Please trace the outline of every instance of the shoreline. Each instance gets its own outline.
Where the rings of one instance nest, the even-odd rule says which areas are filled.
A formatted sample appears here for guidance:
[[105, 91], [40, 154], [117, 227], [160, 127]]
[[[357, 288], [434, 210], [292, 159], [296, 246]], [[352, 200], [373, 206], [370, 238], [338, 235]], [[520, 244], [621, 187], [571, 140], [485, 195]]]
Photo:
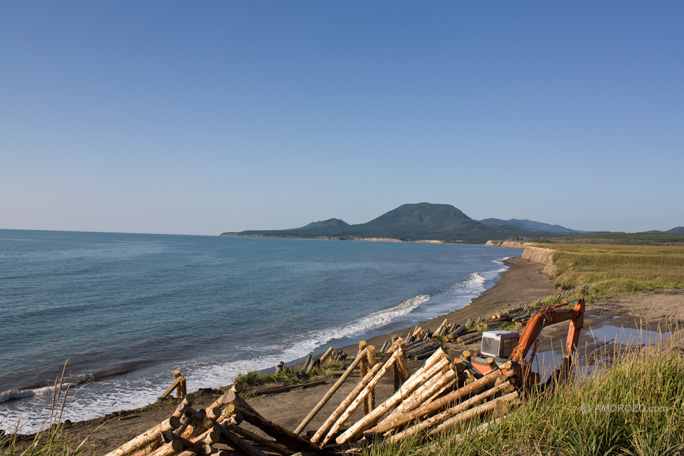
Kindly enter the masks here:
[[[401, 337], [417, 325], [434, 331], [444, 319], [448, 318], [450, 322], [462, 324], [468, 320], [509, 308], [521, 306], [554, 293], [553, 281], [541, 273], [543, 266], [517, 257], [511, 257], [503, 262], [509, 268], [502, 272], [496, 283], [465, 306], [426, 321], [416, 321], [409, 327], [393, 332]], [[167, 398], [136, 409], [114, 412], [98, 418], [69, 423], [67, 430], [69, 437], [82, 440], [88, 437], [88, 446], [92, 448], [92, 453], [113, 449], [165, 419], [173, 412], [178, 400]], [[324, 384], [318, 387], [298, 390], [288, 393], [255, 397], [252, 405], [258, 410], [262, 407], [270, 419], [285, 426], [294, 428], [300, 419], [316, 404], [320, 390], [323, 395], [329, 386]], [[192, 378], [188, 378], [188, 383], [198, 405], [208, 405], [218, 393], [218, 389], [205, 389], [195, 390], [192, 386]], [[366, 339], [368, 344], [380, 347], [391, 333]], [[358, 349], [357, 343], [337, 348], [355, 356]], [[286, 401], [282, 405], [278, 399], [294, 394], [298, 399], [294, 402]], [[296, 359], [287, 365], [297, 365]], [[22, 435], [21, 440], [29, 438]]]
[[[493, 286], [483, 292], [464, 307], [452, 311], [427, 320], [417, 321], [411, 326], [393, 332], [401, 337], [416, 326], [435, 331], [446, 317], [450, 323], [464, 324], [468, 319], [475, 320], [481, 316], [512, 308], [520, 307], [555, 293], [555, 289], [552, 279], [543, 274], [544, 265], [533, 263], [520, 257], [511, 257], [502, 262], [508, 267]], [[367, 344], [380, 347], [391, 334], [386, 334], [366, 339]], [[338, 348], [351, 355], [355, 355], [358, 350], [358, 345], [353, 344]]]

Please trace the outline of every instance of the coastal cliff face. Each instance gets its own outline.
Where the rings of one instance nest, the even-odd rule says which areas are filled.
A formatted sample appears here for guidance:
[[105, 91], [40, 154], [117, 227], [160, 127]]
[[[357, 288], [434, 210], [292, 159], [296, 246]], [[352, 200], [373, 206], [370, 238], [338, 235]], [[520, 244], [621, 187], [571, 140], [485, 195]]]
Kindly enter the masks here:
[[535, 247], [526, 245], [522, 254], [522, 259], [544, 265], [543, 273], [549, 277], [553, 278], [556, 268], [553, 262], [553, 250], [545, 248]]

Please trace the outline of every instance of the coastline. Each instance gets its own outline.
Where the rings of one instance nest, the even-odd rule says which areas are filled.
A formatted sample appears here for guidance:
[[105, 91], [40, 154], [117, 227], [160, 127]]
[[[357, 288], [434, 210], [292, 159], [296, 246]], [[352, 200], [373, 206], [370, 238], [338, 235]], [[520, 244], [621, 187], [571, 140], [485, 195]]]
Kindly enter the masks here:
[[[498, 281], [491, 287], [475, 298], [467, 305], [461, 308], [425, 321], [416, 321], [412, 327], [403, 328], [394, 332], [402, 337], [415, 326], [420, 326], [424, 329], [436, 330], [446, 317], [451, 323], [464, 324], [468, 319], [475, 320], [481, 316], [491, 314], [506, 309], [520, 307], [553, 294], [555, 289], [552, 279], [543, 274], [544, 265], [539, 264], [524, 260], [520, 257], [512, 257], [503, 261], [508, 269], [502, 273]], [[367, 339], [367, 344], [380, 347], [389, 336], [383, 335]], [[358, 345], [350, 345], [339, 348], [349, 354], [355, 354], [358, 350]]]
[[[474, 299], [466, 306], [426, 321], [414, 322], [413, 326], [394, 332], [403, 337], [415, 324], [434, 331], [444, 319], [448, 318], [450, 322], [462, 324], [468, 320], [509, 308], [518, 307], [554, 293], [553, 280], [542, 274], [543, 266], [517, 257], [512, 257], [503, 262], [509, 269], [501, 273], [498, 281], [490, 288]], [[65, 431], [69, 438], [79, 442], [87, 438], [87, 447], [86, 454], [94, 454], [113, 449], [165, 419], [175, 410], [178, 400], [167, 398], [138, 409], [115, 412], [99, 418], [69, 424]], [[324, 384], [316, 387], [296, 390], [280, 394], [260, 396], [250, 399], [250, 403], [256, 410], [264, 410], [264, 414], [274, 421], [288, 428], [294, 428], [328, 389], [330, 385]], [[219, 391], [208, 389], [193, 391], [197, 406], [205, 406], [212, 402]], [[379, 347], [387, 340], [388, 334], [367, 339], [367, 343]], [[359, 346], [355, 344], [338, 348], [350, 354], [356, 354]], [[320, 425], [317, 421], [325, 416], [326, 412], [324, 409], [317, 418], [308, 427], [313, 428]], [[188, 378], [188, 383], [192, 392], [192, 378]], [[384, 387], [391, 388], [391, 384]]]

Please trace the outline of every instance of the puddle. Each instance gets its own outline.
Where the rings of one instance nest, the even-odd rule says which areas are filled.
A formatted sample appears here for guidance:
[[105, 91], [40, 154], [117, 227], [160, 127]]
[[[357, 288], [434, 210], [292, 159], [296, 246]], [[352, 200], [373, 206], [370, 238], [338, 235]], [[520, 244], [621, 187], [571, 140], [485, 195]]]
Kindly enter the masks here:
[[593, 337], [596, 342], [616, 343], [624, 345], [649, 345], [661, 342], [670, 335], [670, 332], [655, 331], [651, 331], [643, 329], [639, 329], [620, 327], [609, 325], [605, 325], [598, 328], [590, 328], [587, 333]]
[[533, 363], [533, 370], [540, 374], [540, 378], [542, 383], [546, 381], [555, 370], [560, 367], [564, 357], [562, 353], [553, 351], [538, 352]]

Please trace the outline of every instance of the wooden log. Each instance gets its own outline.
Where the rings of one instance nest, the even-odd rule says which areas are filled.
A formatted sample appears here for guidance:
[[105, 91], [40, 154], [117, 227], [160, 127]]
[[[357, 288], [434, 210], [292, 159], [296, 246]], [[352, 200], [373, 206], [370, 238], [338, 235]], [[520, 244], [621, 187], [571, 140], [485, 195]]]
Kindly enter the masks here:
[[461, 325], [452, 330], [449, 334], [450, 335], [456, 337], [458, 336], [467, 330], [467, 329], [465, 325]]
[[391, 345], [392, 344], [388, 341], [385, 341], [381, 347], [379, 352], [381, 353], [385, 353], [387, 350]]
[[499, 367], [495, 361], [493, 357], [487, 357], [486, 360], [491, 369], [494, 370], [498, 369]]
[[[411, 422], [435, 413], [454, 404], [470, 395], [478, 393], [487, 388], [490, 384], [494, 383], [501, 374], [501, 371], [492, 371], [482, 378], [460, 388], [441, 397], [430, 403], [421, 406], [414, 410], [399, 417], [395, 420], [391, 422], [384, 422], [370, 430], [370, 434], [383, 434], [389, 430], [403, 426]], [[515, 375], [514, 371], [510, 371], [503, 375], [508, 379]]]
[[312, 355], [310, 352], [307, 356], [306, 360], [302, 369], [305, 373], [306, 372], [309, 370], [309, 367], [312, 362]]
[[239, 426], [233, 426], [229, 429], [236, 434], [246, 439], [251, 441], [257, 445], [266, 448], [272, 452], [286, 456], [290, 455], [293, 453], [284, 446], [277, 443], [277, 441], [261, 436]]
[[486, 390], [482, 393], [475, 396], [459, 404], [449, 408], [429, 418], [422, 420], [416, 424], [394, 435], [390, 439], [391, 442], [397, 442], [407, 437], [422, 433], [429, 429], [434, 427], [461, 413], [466, 411], [480, 403], [486, 401], [503, 392], [508, 393], [514, 390], [514, 388], [509, 381], [496, 387]]
[[290, 449], [298, 451], [311, 451], [316, 452], [320, 449], [311, 442], [286, 429], [281, 426], [266, 419], [255, 410], [243, 399], [239, 397], [237, 399], [238, 405], [237, 409], [242, 415], [244, 420], [257, 427], [267, 434], [273, 437], [278, 441]]
[[464, 350], [461, 357], [467, 362], [470, 363], [472, 362], [472, 353], [468, 350]]
[[333, 348], [334, 347], [330, 346], [319, 359], [319, 362], [321, 366], [326, 362], [332, 353], [333, 352]]
[[181, 425], [179, 416], [172, 416], [158, 425], [153, 427], [116, 449], [106, 454], [105, 456], [125, 456], [144, 447], [155, 444], [161, 443], [161, 433], [171, 431], [177, 428]]
[[[368, 370], [368, 360], [367, 356], [359, 356], [365, 349], [367, 345], [366, 341], [363, 340], [359, 342], [359, 348], [358, 353], [356, 357], [363, 358], [360, 363], [359, 368], [360, 366], [360, 374], [362, 378], [367, 374]], [[363, 406], [363, 413], [364, 415], [368, 413], [368, 403], [364, 401]]]
[[358, 365], [367, 354], [367, 350], [363, 355], [356, 358], [344, 373], [309, 413], [296, 428], [294, 432], [295, 434], [299, 434], [317, 414], [320, 410], [330, 399], [333, 395], [341, 386], [351, 374]]
[[337, 444], [342, 444], [354, 439], [363, 433], [363, 431], [375, 425], [380, 418], [390, 409], [400, 403], [404, 397], [408, 395], [427, 379], [432, 377], [449, 364], [446, 354], [441, 349], [428, 359], [425, 366], [414, 373], [393, 395], [367, 415], [358, 421], [336, 439]]
[[[367, 363], [369, 368], [372, 368], [376, 363], [376, 355], [374, 346], [368, 346], [367, 357]], [[375, 388], [372, 388], [369, 394], [365, 403], [364, 404], [369, 411], [375, 408], [375, 399], [376, 395], [375, 392]]]
[[228, 444], [242, 456], [266, 456], [264, 452], [248, 443], [238, 436], [234, 434], [230, 428], [219, 424], [212, 428], [212, 432], [216, 433], [220, 440]]
[[[397, 358], [403, 354], [403, 350], [396, 350], [384, 364], [377, 363], [360, 384], [364, 386], [358, 391], [355, 390], [339, 405], [338, 410], [342, 409], [337, 418], [326, 434], [321, 443], [321, 447], [325, 446], [328, 442], [339, 430], [346, 420], [347, 420], [370, 393], [370, 392], [392, 366], [396, 362]], [[374, 368], [380, 366], [379, 370]], [[316, 438], [315, 434], [312, 441]]]
[[481, 415], [487, 412], [493, 411], [501, 406], [501, 404], [505, 404], [518, 399], [519, 395], [517, 391], [512, 392], [492, 401], [487, 402], [481, 405], [458, 414], [443, 422], [429, 433], [431, 435], [435, 435], [465, 421]]
[[320, 379], [315, 381], [299, 384], [287, 385], [272, 387], [266, 387], [257, 389], [251, 392], [251, 396], [256, 396], [268, 394], [272, 394], [284, 392], [289, 391], [296, 389], [301, 389], [318, 386], [326, 383], [326, 379]]
[[436, 392], [456, 378], [456, 373], [451, 369], [448, 368], [429, 379], [428, 379], [398, 405], [384, 420], [390, 420], [398, 416], [411, 411], [421, 405]]
[[159, 399], [164, 399], [170, 395], [179, 385], [181, 381], [181, 379], [179, 378], [175, 378], [171, 385], [159, 396]]

